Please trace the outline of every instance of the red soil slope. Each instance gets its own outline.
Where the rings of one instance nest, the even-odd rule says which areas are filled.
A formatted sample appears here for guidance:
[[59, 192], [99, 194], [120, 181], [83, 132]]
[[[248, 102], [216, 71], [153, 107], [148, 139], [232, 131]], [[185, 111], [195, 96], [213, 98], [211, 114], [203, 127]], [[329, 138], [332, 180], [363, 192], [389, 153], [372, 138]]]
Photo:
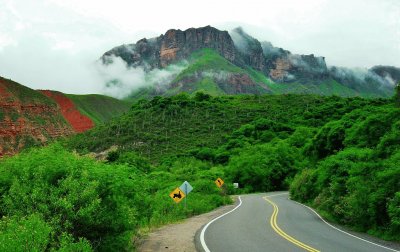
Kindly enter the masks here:
[[95, 126], [94, 125], [93, 121], [88, 117], [80, 113], [71, 100], [63, 94], [59, 92], [47, 90], [40, 90], [43, 94], [51, 98], [58, 103], [61, 108], [61, 112], [64, 117], [70, 124], [76, 132], [80, 133], [90, 129]]
[[73, 134], [72, 128], [62, 118], [60, 108], [56, 104], [46, 103], [46, 99], [40, 100], [40, 96], [35, 99], [31, 99], [23, 96], [35, 92], [34, 90], [30, 90], [23, 86], [6, 79], [0, 77], [0, 157], [14, 155], [24, 148], [36, 145], [45, 144], [48, 140], [57, 138], [61, 136], [67, 136]]

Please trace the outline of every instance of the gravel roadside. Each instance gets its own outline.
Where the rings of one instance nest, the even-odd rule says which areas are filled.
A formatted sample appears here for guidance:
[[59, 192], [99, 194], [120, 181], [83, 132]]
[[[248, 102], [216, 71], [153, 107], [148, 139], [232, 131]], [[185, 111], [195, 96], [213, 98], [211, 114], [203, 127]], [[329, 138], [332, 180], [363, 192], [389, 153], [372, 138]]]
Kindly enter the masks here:
[[137, 250], [140, 252], [171, 251], [182, 252], [192, 252], [196, 251], [195, 243], [194, 239], [197, 231], [204, 225], [213, 219], [234, 208], [237, 201], [237, 197], [234, 197], [235, 204], [220, 207], [213, 211], [187, 219], [180, 223], [166, 225], [152, 232], [146, 237], [140, 241]]

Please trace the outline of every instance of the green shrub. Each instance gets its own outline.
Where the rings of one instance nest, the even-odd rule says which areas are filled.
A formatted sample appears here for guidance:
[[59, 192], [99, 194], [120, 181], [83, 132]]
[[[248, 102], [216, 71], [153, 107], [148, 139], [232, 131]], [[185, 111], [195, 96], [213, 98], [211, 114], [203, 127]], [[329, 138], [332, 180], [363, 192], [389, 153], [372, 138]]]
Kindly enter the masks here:
[[318, 194], [314, 187], [315, 187], [317, 177], [316, 176], [316, 171], [312, 169], [305, 169], [296, 175], [290, 186], [290, 194], [293, 199], [298, 200], [309, 203], [313, 201], [314, 199]]
[[[132, 170], [124, 166], [116, 166], [112, 167], [99, 163], [87, 158], [78, 157], [66, 151], [57, 144], [44, 149], [31, 151], [22, 155], [1, 161], [0, 173], [5, 175], [1, 183], [2, 201], [0, 202], [3, 215], [21, 217], [39, 213], [45, 222], [50, 226], [54, 235], [51, 244], [60, 242], [61, 235], [65, 233], [71, 235], [75, 241], [84, 238], [98, 245], [98, 250], [102, 250], [104, 237], [117, 237], [127, 231], [134, 231], [137, 221], [137, 212], [141, 203], [139, 185], [129, 178], [132, 174]], [[131, 242], [127, 240], [114, 250], [119, 250]]]
[[45, 251], [49, 245], [51, 241], [51, 237], [52, 229], [38, 214], [33, 214], [26, 217], [19, 218], [15, 217], [8, 218], [4, 216], [0, 221], [0, 251], [9, 252], [38, 251]]
[[400, 191], [398, 192], [396, 192], [394, 196], [388, 203], [388, 212], [390, 219], [390, 224], [391, 230], [394, 235], [396, 235], [395, 239], [400, 240], [400, 195]]
[[288, 185], [286, 179], [294, 176], [298, 169], [298, 162], [299, 154], [298, 150], [289, 148], [291, 147], [284, 142], [274, 145], [270, 144], [258, 145], [249, 147], [241, 151], [239, 155], [232, 156], [226, 169], [226, 174], [230, 181], [237, 182], [246, 190], [250, 192], [255, 191], [265, 191], [280, 190], [288, 188]]

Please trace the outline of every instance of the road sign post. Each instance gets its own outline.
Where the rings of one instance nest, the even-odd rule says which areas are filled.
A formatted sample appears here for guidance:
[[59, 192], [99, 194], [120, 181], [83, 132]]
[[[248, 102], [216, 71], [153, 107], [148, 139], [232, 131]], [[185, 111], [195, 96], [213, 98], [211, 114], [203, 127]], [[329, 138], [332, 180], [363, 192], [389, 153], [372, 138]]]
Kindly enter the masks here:
[[181, 186], [172, 191], [169, 195], [176, 203], [178, 203], [184, 199], [184, 203], [186, 209], [187, 206], [187, 197], [189, 193], [193, 190], [193, 187], [188, 183], [190, 182], [185, 181]]
[[223, 201], [225, 205], [225, 198], [226, 194], [225, 189], [227, 188], [223, 187], [224, 183], [224, 181], [219, 177], [214, 181], [217, 186], [217, 187], [221, 188], [221, 194], [223, 197]]
[[220, 189], [224, 183], [224, 182], [221, 178], [217, 178], [217, 180], [215, 180], [215, 183]]
[[[187, 196], [187, 185], [185, 182], [185, 193]], [[185, 197], [185, 210], [187, 206], [187, 197]]]
[[176, 189], [172, 191], [169, 195], [176, 203], [178, 203], [183, 199], [184, 199], [186, 195], [180, 188], [176, 188]]

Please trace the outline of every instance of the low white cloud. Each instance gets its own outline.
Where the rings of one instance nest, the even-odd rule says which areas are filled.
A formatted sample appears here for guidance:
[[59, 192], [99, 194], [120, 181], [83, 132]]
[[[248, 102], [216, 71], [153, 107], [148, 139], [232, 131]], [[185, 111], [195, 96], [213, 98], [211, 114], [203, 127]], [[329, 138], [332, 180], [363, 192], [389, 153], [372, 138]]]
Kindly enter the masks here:
[[99, 83], [103, 93], [107, 95], [112, 96], [118, 98], [123, 98], [127, 96], [134, 90], [145, 85], [145, 78], [146, 74], [143, 68], [129, 68], [125, 61], [124, 61], [119, 57], [110, 56], [108, 58], [112, 63], [105, 65], [99, 60], [96, 65], [97, 73], [98, 71], [102, 83]]
[[126, 97], [136, 90], [142, 87], [149, 87], [154, 86], [158, 88], [164, 88], [187, 66], [187, 62], [181, 62], [178, 64], [171, 65], [164, 69], [155, 69], [147, 71], [145, 67], [141, 66], [135, 67], [131, 67], [119, 57], [112, 55], [106, 57], [106, 61], [109, 64], [103, 64], [101, 60], [97, 61], [95, 67], [100, 79], [99, 85], [102, 93], [111, 96], [121, 99]]
[[[102, 80], [92, 64], [106, 51], [118, 45], [133, 43], [144, 37], [150, 38], [164, 33], [169, 29], [183, 29], [211, 25], [224, 30], [240, 26], [251, 35], [261, 41], [271, 41], [274, 46], [283, 48], [298, 54], [313, 54], [325, 56], [329, 65], [370, 67], [374, 65], [391, 65], [400, 66], [400, 2], [396, 0], [335, 0], [284, 0], [280, 1], [268, 0], [255, 0], [248, 4], [235, 0], [229, 2], [208, 0], [194, 11], [184, 0], [179, 0], [174, 4], [164, 4], [154, 1], [129, 2], [124, 0], [106, 1], [82, 0], [38, 0], [34, 1], [14, 0], [1, 0], [0, 8], [0, 76], [9, 78], [35, 89], [54, 89], [69, 93], [99, 93], [103, 91]], [[141, 10], [151, 10], [151, 16], [159, 18], [149, 18], [149, 13]], [[48, 38], [43, 34], [53, 34]], [[208, 18], [204, 19], [205, 12]]]
[[365, 68], [356, 68], [334, 67], [330, 67], [330, 71], [333, 77], [341, 80], [349, 82], [355, 84], [359, 83], [363, 85], [366, 85], [372, 81], [380, 85], [378, 86], [381, 88], [394, 88], [395, 82], [389, 75], [381, 76], [372, 71]]

